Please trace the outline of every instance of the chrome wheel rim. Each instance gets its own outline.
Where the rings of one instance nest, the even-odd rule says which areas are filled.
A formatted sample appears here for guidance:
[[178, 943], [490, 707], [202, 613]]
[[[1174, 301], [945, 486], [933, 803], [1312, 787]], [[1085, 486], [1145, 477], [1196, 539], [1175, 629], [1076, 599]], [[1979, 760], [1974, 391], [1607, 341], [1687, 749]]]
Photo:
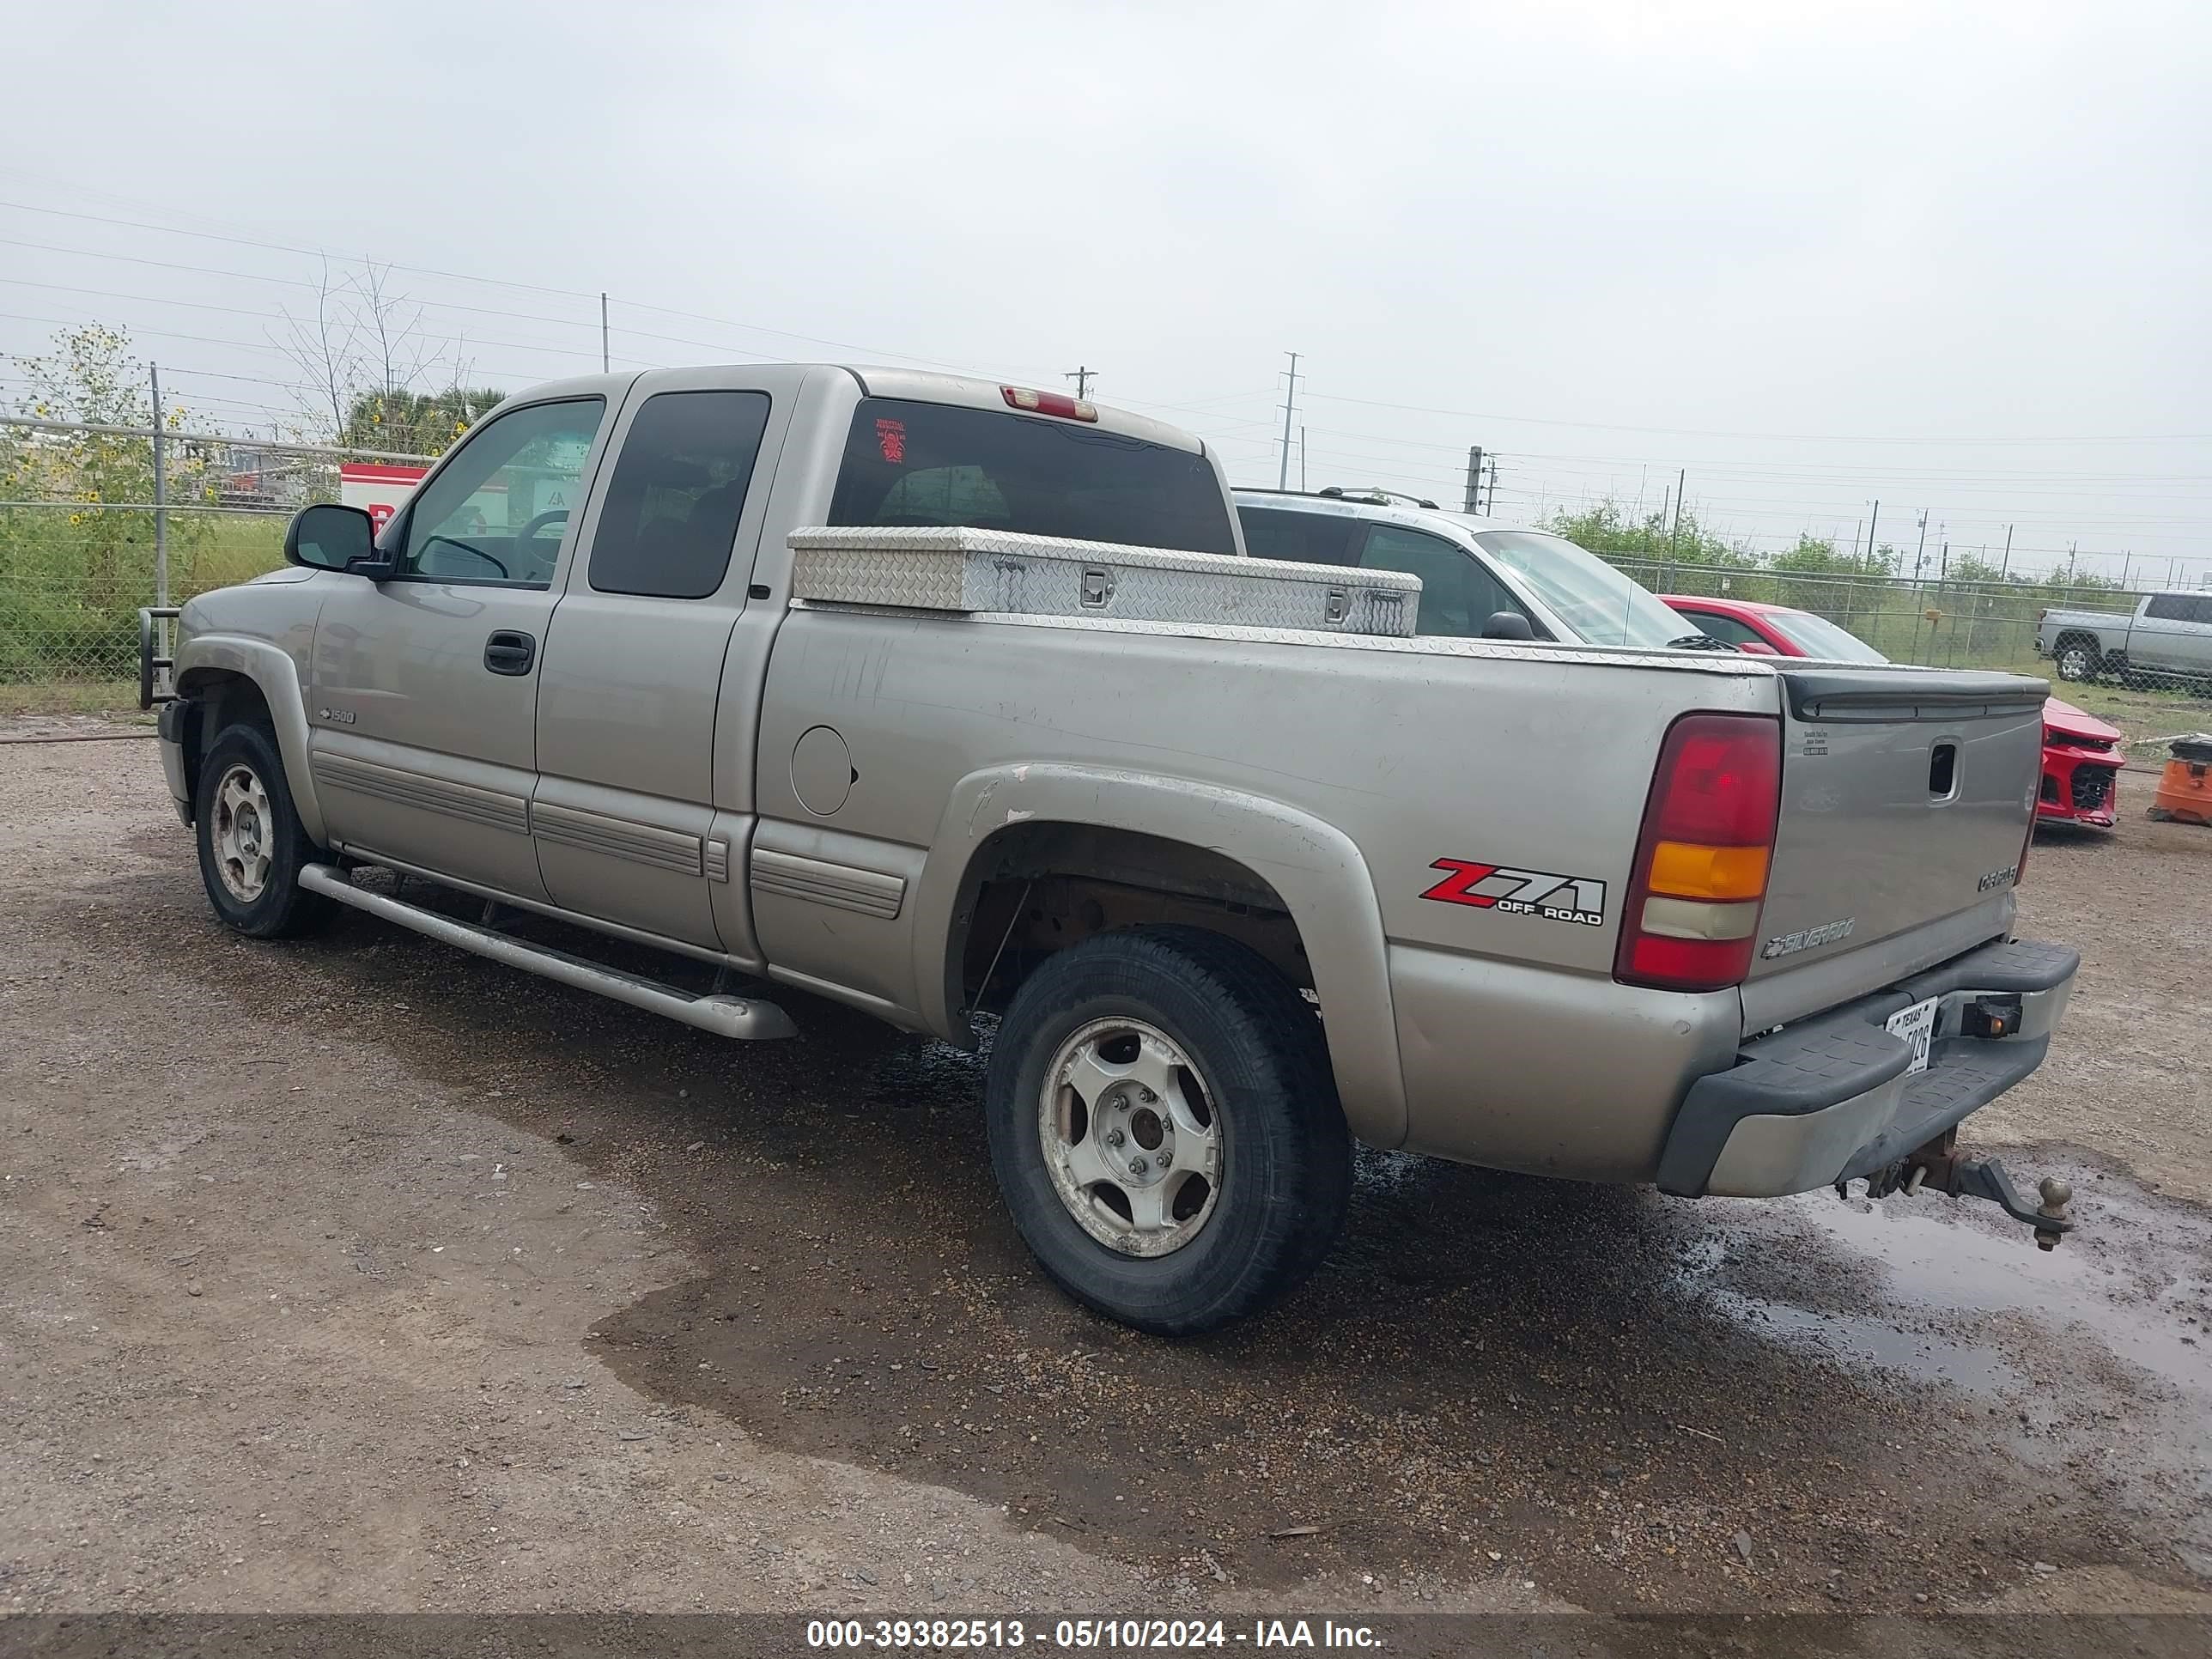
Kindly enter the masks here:
[[2063, 678], [2077, 680], [2086, 678], [2089, 666], [2087, 653], [2081, 647], [2075, 647], [2068, 649], [2061, 654], [2058, 666]]
[[1060, 1043], [1047, 1069], [1039, 1103], [1040, 1133], [1047, 1170], [1063, 1205], [1090, 1237], [1118, 1254], [1142, 1259], [1166, 1255], [1190, 1243], [1209, 1223], [1218, 1203], [1223, 1159], [1223, 1133], [1212, 1093], [1194, 1064], [1165, 1033], [1145, 1021], [1116, 1017], [1087, 1023]]
[[211, 833], [218, 875], [227, 890], [240, 902], [251, 904], [259, 897], [268, 883], [271, 860], [273, 817], [268, 793], [259, 777], [249, 768], [240, 763], [227, 769], [216, 789]]

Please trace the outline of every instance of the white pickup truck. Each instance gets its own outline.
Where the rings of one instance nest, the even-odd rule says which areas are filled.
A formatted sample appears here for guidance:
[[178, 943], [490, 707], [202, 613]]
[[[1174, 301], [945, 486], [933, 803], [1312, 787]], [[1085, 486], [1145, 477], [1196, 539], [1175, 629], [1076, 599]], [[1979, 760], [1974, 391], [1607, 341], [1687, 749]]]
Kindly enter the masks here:
[[2212, 679], [2212, 593], [2175, 590], [2142, 595], [2131, 613], [2051, 608], [2039, 612], [2036, 638], [2037, 654], [2051, 659], [2061, 679], [2084, 682], [2101, 676], [2123, 677], [2131, 672]]
[[[167, 673], [161, 755], [216, 915], [255, 938], [305, 932], [344, 905], [514, 965], [741, 1039], [793, 1036], [778, 987], [830, 998], [967, 1048], [988, 1041], [988, 1148], [1014, 1224], [1054, 1279], [1105, 1314], [1158, 1333], [1206, 1330], [1266, 1304], [1314, 1269], [1345, 1219], [1354, 1139], [1522, 1171], [1700, 1194], [1780, 1195], [1855, 1179], [1991, 1196], [2052, 1243], [2069, 1224], [2055, 1187], [2032, 1209], [1995, 1166], [1957, 1155], [1957, 1125], [2040, 1064], [2072, 988], [2075, 953], [2011, 938], [2033, 802], [2044, 683], [2020, 677], [1509, 639], [1415, 637], [1415, 576], [1247, 559], [1217, 458], [1177, 430], [1049, 392], [896, 370], [774, 366], [599, 376], [542, 387], [506, 403], [451, 451], [378, 538], [356, 508], [310, 507], [287, 538], [290, 568], [184, 606], [173, 653], [142, 647], [149, 698]], [[665, 970], [647, 979], [544, 940], [540, 917], [657, 950]]]

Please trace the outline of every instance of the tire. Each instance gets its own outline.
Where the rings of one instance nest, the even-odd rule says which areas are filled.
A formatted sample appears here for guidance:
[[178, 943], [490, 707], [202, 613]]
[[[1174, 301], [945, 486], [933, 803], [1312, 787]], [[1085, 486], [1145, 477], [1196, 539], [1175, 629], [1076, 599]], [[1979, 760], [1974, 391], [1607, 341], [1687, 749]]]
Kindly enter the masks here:
[[[1301, 1284], [1325, 1257], [1342, 1227], [1352, 1184], [1351, 1144], [1316, 1013], [1265, 960], [1246, 947], [1197, 928], [1160, 927], [1100, 934], [1052, 956], [1020, 987], [1000, 1026], [989, 1065], [985, 1103], [994, 1174], [1018, 1230], [1046, 1272], [1073, 1296], [1108, 1317], [1144, 1331], [1175, 1337], [1213, 1330], [1264, 1309]], [[1089, 1183], [1082, 1177], [1104, 1168], [1109, 1179]], [[1142, 1177], [1127, 1171], [1155, 1158]]]
[[2076, 636], [2060, 641], [2053, 659], [2059, 679], [2070, 682], [2086, 682], [2094, 678], [2099, 664], [2099, 651], [2092, 642]]
[[259, 724], [240, 723], [224, 729], [204, 759], [196, 785], [194, 825], [200, 869], [210, 904], [222, 921], [237, 932], [257, 939], [300, 936], [325, 925], [337, 908], [328, 899], [299, 886], [300, 871], [320, 855], [301, 825], [274, 734]]

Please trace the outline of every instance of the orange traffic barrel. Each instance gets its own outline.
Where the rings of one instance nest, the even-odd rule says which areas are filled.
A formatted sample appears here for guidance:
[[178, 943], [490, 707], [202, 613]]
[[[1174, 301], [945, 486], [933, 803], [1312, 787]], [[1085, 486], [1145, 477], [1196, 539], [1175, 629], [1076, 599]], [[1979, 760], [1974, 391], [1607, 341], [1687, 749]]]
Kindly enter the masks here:
[[2162, 773], [2154, 801], [2147, 814], [2152, 819], [2212, 825], [2212, 734], [2200, 733], [2173, 739], [2170, 744], [2172, 756]]

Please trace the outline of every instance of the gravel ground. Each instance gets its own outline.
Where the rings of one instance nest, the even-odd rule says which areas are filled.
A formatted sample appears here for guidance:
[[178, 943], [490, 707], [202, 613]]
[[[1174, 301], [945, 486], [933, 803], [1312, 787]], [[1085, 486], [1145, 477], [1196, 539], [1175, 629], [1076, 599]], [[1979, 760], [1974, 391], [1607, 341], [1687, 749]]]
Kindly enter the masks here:
[[743, 1049], [348, 915], [321, 940], [257, 946], [215, 927], [146, 741], [0, 747], [0, 1607], [21, 1609], [1273, 1609], [1283, 1604], [1490, 1608], [2212, 1608], [2212, 1116], [2203, 1081], [2212, 832], [2126, 819], [2117, 836], [2038, 841], [2025, 927], [2085, 949], [2082, 983], [2049, 1066], [1973, 1126], [2027, 1179], [2056, 1170], [2081, 1191], [2082, 1231], [2048, 1256], [1988, 1206], [1942, 1200], [1697, 1204], [1370, 1156], [1345, 1243], [1307, 1293], [1257, 1325], [1182, 1346], [1134, 1336], [1073, 1309], [1030, 1269], [992, 1198], [972, 1060], [822, 1004], [792, 999], [800, 1040]]

